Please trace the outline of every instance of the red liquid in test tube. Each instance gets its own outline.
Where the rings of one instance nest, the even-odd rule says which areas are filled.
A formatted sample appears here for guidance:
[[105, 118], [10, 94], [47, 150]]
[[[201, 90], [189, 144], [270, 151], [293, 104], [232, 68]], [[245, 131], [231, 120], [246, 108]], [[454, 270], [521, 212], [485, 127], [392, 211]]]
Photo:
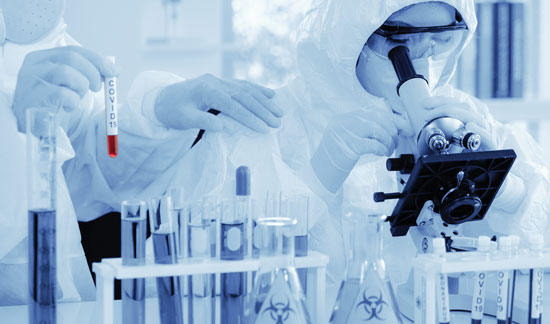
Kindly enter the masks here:
[[[105, 119], [106, 123], [107, 143], [107, 147], [108, 155], [112, 158], [116, 157], [118, 152], [118, 106], [117, 95], [116, 76], [111, 78], [105, 78], [104, 82], [105, 98]], [[115, 61], [114, 57], [108, 57], [114, 62]]]

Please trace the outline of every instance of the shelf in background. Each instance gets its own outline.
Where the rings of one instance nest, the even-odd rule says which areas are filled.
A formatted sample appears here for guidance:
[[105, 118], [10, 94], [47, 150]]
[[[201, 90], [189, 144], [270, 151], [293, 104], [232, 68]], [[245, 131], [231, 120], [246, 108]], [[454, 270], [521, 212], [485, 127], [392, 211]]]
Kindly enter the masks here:
[[507, 122], [519, 120], [532, 121], [550, 121], [550, 100], [540, 100], [518, 99], [484, 99], [483, 102], [489, 107], [490, 111], [494, 118], [502, 122]]

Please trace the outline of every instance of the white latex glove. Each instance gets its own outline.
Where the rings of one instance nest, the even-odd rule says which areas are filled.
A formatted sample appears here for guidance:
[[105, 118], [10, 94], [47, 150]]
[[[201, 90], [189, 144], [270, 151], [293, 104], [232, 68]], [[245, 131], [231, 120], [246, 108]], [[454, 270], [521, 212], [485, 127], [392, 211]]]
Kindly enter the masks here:
[[157, 97], [155, 104], [155, 114], [158, 120], [167, 127], [182, 130], [194, 128], [210, 131], [219, 131], [223, 129], [222, 120], [214, 115], [206, 111], [214, 109], [255, 131], [266, 133], [270, 127], [275, 129], [281, 125], [280, 119], [283, 115], [283, 110], [274, 104], [270, 99], [275, 95], [274, 91], [246, 81], [238, 80], [223, 80], [208, 74], [199, 77], [170, 85], [162, 89]]
[[67, 111], [73, 111], [79, 107], [80, 101], [89, 90], [96, 92], [102, 88], [103, 77], [115, 77], [118, 73], [116, 66], [106, 57], [87, 49], [76, 46], [69, 46], [31, 52], [25, 57], [21, 69], [19, 70], [12, 108], [18, 122], [18, 127], [21, 132], [25, 129], [25, 110], [32, 107], [41, 107], [58, 109], [62, 108]]
[[496, 150], [498, 147], [496, 137], [492, 129], [490, 122], [491, 117], [486, 107], [479, 107], [468, 101], [462, 101], [454, 97], [434, 96], [424, 100], [423, 105], [428, 112], [425, 116], [425, 121], [428, 122], [436, 118], [443, 117], [450, 117], [455, 118], [463, 122], [467, 130], [474, 132], [480, 135], [482, 140], [480, 151], [485, 151]]
[[325, 188], [333, 193], [337, 192], [359, 159], [362, 155], [371, 154], [382, 156], [391, 156], [397, 145], [400, 131], [407, 128], [406, 121], [400, 117], [389, 112], [366, 110], [360, 110], [335, 116], [330, 122], [316, 151], [311, 160], [311, 165], [318, 178]]

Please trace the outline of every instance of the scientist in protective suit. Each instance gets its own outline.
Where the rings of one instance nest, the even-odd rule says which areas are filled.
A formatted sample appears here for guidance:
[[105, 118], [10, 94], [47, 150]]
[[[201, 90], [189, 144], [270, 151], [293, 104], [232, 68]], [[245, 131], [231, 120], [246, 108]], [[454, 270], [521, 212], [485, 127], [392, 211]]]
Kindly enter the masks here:
[[[75, 301], [94, 298], [94, 288], [82, 248], [77, 220], [83, 223], [93, 223], [97, 217], [120, 208], [120, 201], [128, 199], [144, 199], [162, 194], [166, 191], [168, 180], [149, 187], [150, 180], [161, 178], [165, 170], [188, 153], [200, 129], [215, 133], [223, 129], [223, 116], [257, 132], [266, 132], [270, 127], [279, 127], [282, 111], [270, 102], [273, 91], [244, 81], [234, 80], [224, 81], [208, 74], [188, 81], [163, 72], [144, 72], [137, 77], [119, 111], [119, 154], [115, 160], [107, 156], [102, 85], [103, 77], [114, 77], [118, 72], [116, 66], [104, 56], [81, 46], [67, 34], [63, 18], [65, 0], [0, 0], [0, 139], [2, 147], [0, 173], [0, 305], [26, 304], [28, 292], [27, 277], [27, 235], [25, 163], [25, 110], [32, 107], [57, 108], [60, 126], [57, 136], [57, 296], [60, 301]], [[105, 226], [95, 226], [101, 230], [95, 236], [109, 236], [113, 230]], [[219, 117], [206, 112], [212, 108], [220, 112]], [[120, 222], [119, 215], [112, 215], [113, 223]]]
[[[352, 208], [360, 208], [369, 213], [378, 212], [390, 214], [396, 202], [373, 203], [373, 192], [398, 190], [396, 176], [385, 169], [385, 159], [396, 152], [413, 153], [416, 146], [408, 118], [427, 118], [426, 122], [440, 116], [456, 117], [466, 123], [469, 129], [481, 135], [483, 143], [482, 150], [513, 149], [519, 156], [484, 221], [465, 223], [465, 234], [495, 233], [518, 234], [526, 244], [534, 233], [549, 236], [550, 173], [539, 148], [529, 135], [494, 120], [483, 103], [449, 84], [462, 51], [472, 39], [477, 25], [474, 0], [421, 1], [411, 0], [319, 0], [305, 18], [299, 32], [297, 50], [299, 76], [277, 92], [274, 102], [286, 111], [281, 128], [265, 135], [254, 134], [236, 124], [229, 123], [220, 134], [207, 133], [191, 154], [187, 155], [173, 178], [173, 183], [185, 187], [192, 200], [208, 194], [231, 194], [234, 189], [234, 169], [243, 164], [250, 166], [252, 177], [252, 194], [261, 197], [271, 190], [312, 194], [310, 209], [310, 247], [331, 256], [327, 276], [327, 310], [333, 306], [351, 246], [347, 239], [352, 231], [344, 220], [344, 214]], [[398, 81], [384, 48], [397, 44], [409, 46], [413, 63], [418, 73], [426, 77], [434, 96], [425, 101], [426, 116], [407, 116], [396, 92]], [[390, 238], [389, 230], [385, 230], [385, 256], [390, 275], [395, 284], [404, 282], [409, 274], [410, 262], [416, 252], [410, 237]], [[396, 26], [406, 27], [408, 34], [383, 32]]]

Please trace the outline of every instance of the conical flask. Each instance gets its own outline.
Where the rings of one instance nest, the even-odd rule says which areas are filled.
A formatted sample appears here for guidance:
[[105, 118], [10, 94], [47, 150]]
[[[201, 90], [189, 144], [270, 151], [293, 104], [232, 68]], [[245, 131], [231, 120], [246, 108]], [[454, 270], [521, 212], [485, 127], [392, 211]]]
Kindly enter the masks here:
[[335, 324], [395, 323], [402, 323], [400, 314], [382, 255], [382, 241], [381, 228], [387, 216], [379, 215], [370, 215], [349, 213], [346, 217], [354, 225], [351, 239], [353, 248], [350, 260], [347, 265], [345, 279], [341, 284], [336, 303], [331, 316], [330, 323]]
[[294, 265], [294, 227], [297, 221], [287, 218], [271, 217], [269, 218], [261, 218], [257, 220], [258, 230], [261, 238], [260, 255], [260, 267], [256, 275], [252, 292], [246, 297], [244, 314], [245, 324], [312, 324], [307, 310], [304, 297]]

